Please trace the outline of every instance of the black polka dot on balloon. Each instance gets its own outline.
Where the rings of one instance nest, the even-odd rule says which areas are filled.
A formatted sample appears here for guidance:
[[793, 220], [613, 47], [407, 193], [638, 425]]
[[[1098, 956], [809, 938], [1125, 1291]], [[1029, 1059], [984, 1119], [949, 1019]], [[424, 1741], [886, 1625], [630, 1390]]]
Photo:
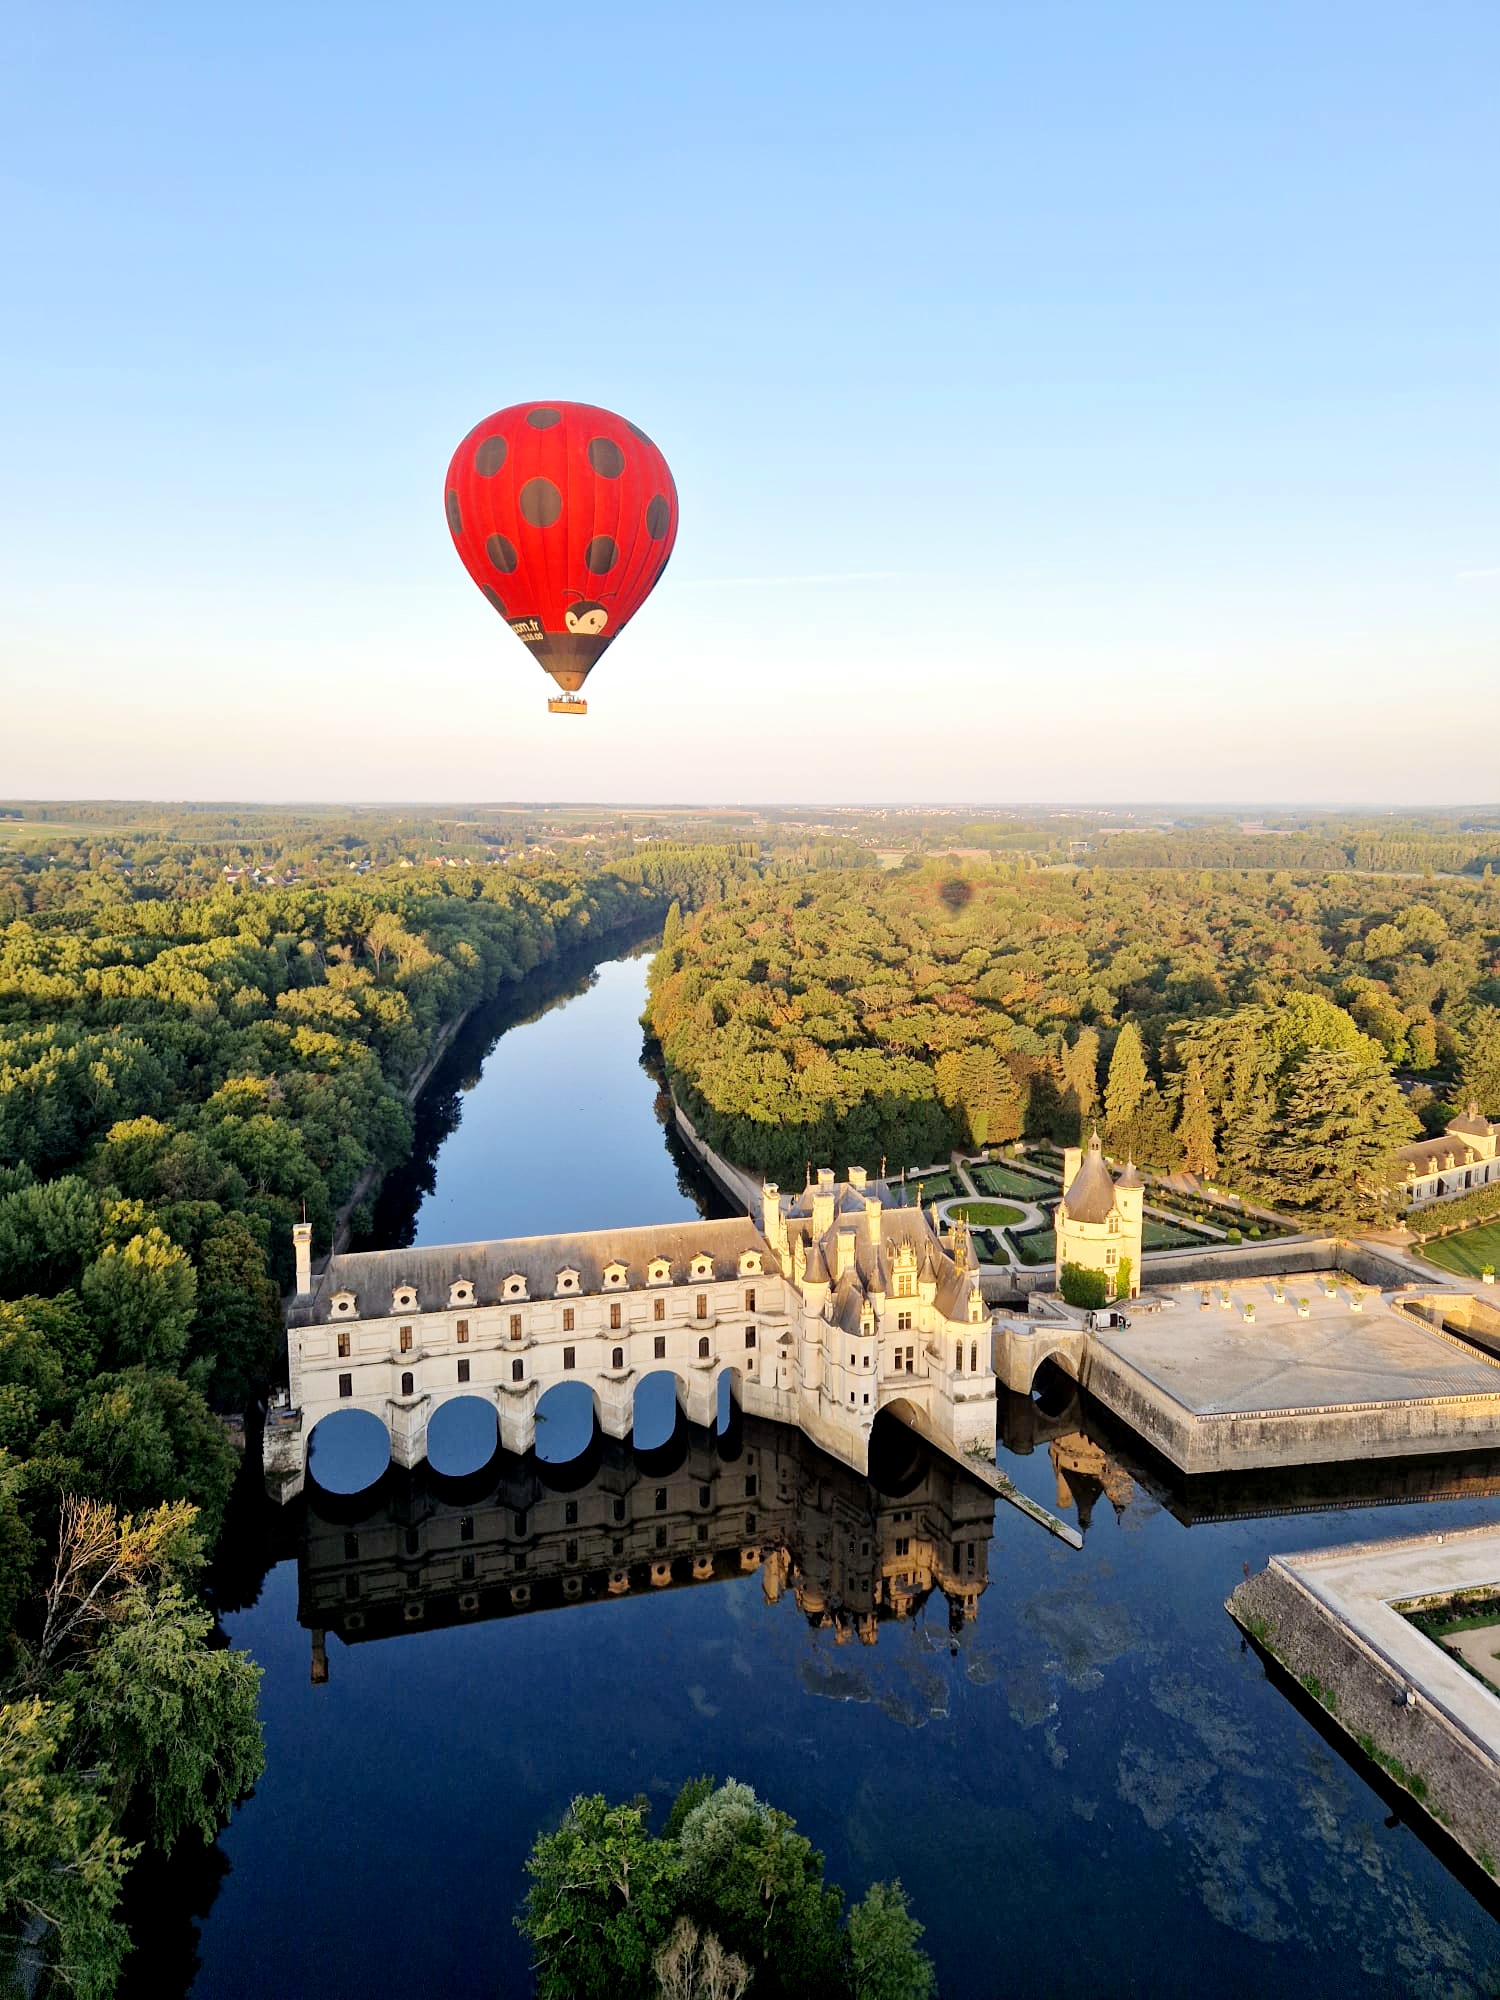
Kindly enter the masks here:
[[492, 436], [484, 440], [479, 446], [475, 460], [475, 471], [480, 477], [493, 477], [503, 468], [508, 452], [508, 446], [505, 437]]
[[446, 495], [446, 511], [451, 533], [455, 538], [463, 533], [462, 515], [456, 490], [448, 489]]
[[502, 617], [508, 617], [506, 605], [498, 592], [492, 587], [487, 584], [481, 584], [482, 593]]
[[655, 449], [653, 441], [647, 433], [639, 427], [627, 420], [627, 426], [634, 435], [643, 442]]
[[518, 553], [512, 542], [505, 536], [497, 532], [488, 537], [485, 545], [487, 557], [494, 568], [502, 574], [514, 573], [518, 564]]
[[522, 520], [533, 527], [546, 528], [556, 522], [562, 510], [562, 496], [557, 486], [549, 478], [538, 476], [525, 482], [516, 499]]
[[660, 540], [664, 538], [670, 525], [671, 515], [670, 504], [664, 496], [658, 494], [651, 499], [646, 511], [645, 522], [648, 535], [653, 540]]
[[587, 456], [592, 469], [602, 477], [613, 479], [618, 477], [623, 471], [625, 460], [623, 452], [613, 440], [603, 437], [594, 437], [587, 444]]
[[546, 429], [554, 427], [561, 422], [561, 413], [557, 409], [549, 407], [539, 407], [528, 412], [526, 419], [527, 424], [538, 429]]
[[585, 568], [593, 575], [603, 575], [613, 568], [618, 559], [618, 547], [614, 538], [608, 534], [592, 537], [585, 550], [584, 557]]

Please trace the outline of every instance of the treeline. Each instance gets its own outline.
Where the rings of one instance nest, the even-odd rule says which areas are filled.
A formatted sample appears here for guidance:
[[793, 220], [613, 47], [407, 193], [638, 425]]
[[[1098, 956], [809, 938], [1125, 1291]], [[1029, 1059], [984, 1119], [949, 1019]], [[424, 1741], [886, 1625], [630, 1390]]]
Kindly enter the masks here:
[[390, 873], [347, 886], [85, 904], [13, 921], [0, 932], [0, 1855], [0, 1950], [82, 1994], [108, 1993], [127, 1942], [113, 1913], [123, 1872], [141, 1841], [168, 1847], [189, 1826], [207, 1834], [261, 1767], [254, 1668], [213, 1646], [193, 1577], [216, 1539], [239, 1461], [217, 1412], [246, 1408], [281, 1364], [280, 1294], [290, 1280], [289, 1225], [305, 1211], [326, 1251], [339, 1209], [405, 1155], [412, 1138], [406, 1091], [449, 1025], [545, 960], [742, 884], [760, 866], [753, 849], [653, 846], [648, 855], [586, 873], [534, 864], [459, 877]]
[[[1242, 1192], [1319, 1223], [1370, 1219], [1389, 1210], [1395, 1147], [1472, 1095], [1500, 1113], [1500, 901], [1477, 882], [1404, 887], [1353, 876], [936, 867], [864, 877], [812, 877], [786, 891], [761, 883], [676, 928], [653, 965], [649, 1017], [674, 1087], [709, 1142], [745, 1167], [798, 1181], [807, 1163], [920, 1166], [955, 1145], [1001, 1142], [1023, 1134], [1069, 1141], [1097, 1119], [1112, 1150], [1149, 1165], [1223, 1175]], [[1423, 1073], [1404, 1094], [1396, 1071]]]

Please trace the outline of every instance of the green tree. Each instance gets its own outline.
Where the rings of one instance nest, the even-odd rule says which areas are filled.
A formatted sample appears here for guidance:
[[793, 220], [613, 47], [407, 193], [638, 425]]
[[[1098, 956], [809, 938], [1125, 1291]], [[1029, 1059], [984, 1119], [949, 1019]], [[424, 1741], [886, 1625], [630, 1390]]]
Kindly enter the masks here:
[[936, 1990], [932, 1962], [917, 1944], [925, 1928], [911, 1915], [907, 1897], [898, 1882], [872, 1884], [865, 1897], [850, 1910], [846, 1923], [846, 1953], [851, 2000], [926, 2000]]
[[1181, 1113], [1177, 1129], [1177, 1136], [1187, 1170], [1200, 1177], [1212, 1177], [1218, 1170], [1218, 1157], [1215, 1141], [1215, 1126], [1204, 1085], [1200, 1061], [1195, 1054], [1189, 1056], [1184, 1071]]
[[177, 1377], [158, 1371], [134, 1369], [97, 1377], [81, 1397], [66, 1437], [66, 1447], [79, 1466], [86, 1491], [128, 1513], [154, 1507], [165, 1500], [186, 1500], [199, 1510], [201, 1534], [210, 1545], [216, 1538], [239, 1462], [224, 1430], [198, 1391]]
[[1114, 1276], [1114, 1298], [1123, 1300], [1130, 1298], [1133, 1279], [1133, 1263], [1128, 1255], [1120, 1255]]
[[1500, 1119], [1500, 1006], [1481, 1006], [1471, 1015], [1464, 1036], [1463, 1053], [1459, 1071], [1459, 1089], [1462, 1102], [1474, 1101], [1482, 1114], [1493, 1119]]
[[248, 1792], [265, 1767], [257, 1704], [261, 1670], [244, 1653], [208, 1646], [213, 1618], [175, 1581], [156, 1591], [133, 1587], [119, 1603], [102, 1642], [83, 1666], [65, 1677], [62, 1688], [96, 1757], [111, 1771], [118, 1803], [138, 1795], [144, 1802], [155, 1845], [169, 1852], [184, 1831], [195, 1827], [205, 1842], [212, 1842], [234, 1802]]
[[539, 1837], [526, 1864], [531, 1881], [518, 1924], [530, 1943], [539, 2000], [649, 2000], [653, 1987], [655, 1958], [667, 1940], [676, 1913], [676, 1856], [668, 1843], [651, 1838], [642, 1804], [611, 1806], [602, 1795], [575, 1798], [557, 1831]]
[[1061, 1060], [1064, 1083], [1076, 1109], [1080, 1137], [1087, 1122], [1098, 1111], [1098, 1077], [1100, 1045], [1097, 1029], [1087, 1026], [1081, 1028], [1073, 1044], [1062, 1043]]
[[1126, 1126], [1146, 1091], [1148, 1076], [1141, 1034], [1133, 1021], [1127, 1021], [1120, 1030], [1111, 1056], [1105, 1090], [1105, 1119], [1113, 1148], [1115, 1133]]
[[82, 1275], [81, 1294], [106, 1359], [120, 1365], [173, 1366], [185, 1352], [196, 1301], [196, 1277], [189, 1256], [159, 1229], [152, 1227], [118, 1247], [110, 1243]]
[[1097, 1310], [1108, 1304], [1109, 1284], [1105, 1272], [1088, 1268], [1069, 1261], [1062, 1265], [1059, 1277], [1059, 1289], [1064, 1300], [1077, 1310]]
[[1417, 1123], [1387, 1071], [1353, 1054], [1315, 1051], [1305, 1056], [1292, 1073], [1278, 1123], [1258, 1162], [1248, 1167], [1246, 1185], [1286, 1212], [1328, 1224], [1371, 1223], [1391, 1215], [1397, 1179], [1396, 1148], [1418, 1131]]
[[21, 1991], [30, 1991], [33, 1974], [46, 1971], [60, 1988], [82, 2000], [109, 2000], [129, 1943], [115, 1912], [125, 1874], [134, 1852], [113, 1832], [97, 1775], [84, 1776], [65, 1767], [64, 1750], [72, 1718], [67, 1708], [32, 1697], [0, 1706], [0, 1957]]

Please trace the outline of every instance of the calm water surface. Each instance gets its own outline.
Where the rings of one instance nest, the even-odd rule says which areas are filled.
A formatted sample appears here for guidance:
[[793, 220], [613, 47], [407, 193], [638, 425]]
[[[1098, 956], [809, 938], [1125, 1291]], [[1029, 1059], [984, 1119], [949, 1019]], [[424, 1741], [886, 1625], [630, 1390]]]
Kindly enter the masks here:
[[[876, 1484], [856, 1479], [777, 1427], [734, 1422], [723, 1436], [678, 1433], [651, 1454], [598, 1446], [569, 1472], [500, 1460], [465, 1486], [432, 1478], [271, 1514], [246, 1502], [220, 1569], [224, 1629], [262, 1665], [268, 1772], [210, 1855], [183, 1861], [159, 1895], [160, 1936], [146, 1935], [131, 1991], [335, 1996], [526, 1993], [526, 1959], [513, 1925], [529, 1843], [580, 1789], [666, 1801], [687, 1777], [706, 1770], [743, 1779], [794, 1814], [854, 1895], [876, 1876], [900, 1876], [923, 1922], [947, 1995], [1488, 1994], [1500, 1989], [1500, 1939], [1489, 1911], [1261, 1670], [1221, 1608], [1230, 1589], [1274, 1550], [1493, 1519], [1488, 1464], [1386, 1469], [1358, 1509], [1338, 1511], [1317, 1479], [1182, 1493], [1136, 1463], [1130, 1446], [1057, 1382], [1042, 1403], [1007, 1406], [1003, 1462], [1022, 1487], [1087, 1526], [1084, 1550], [1070, 1550], [909, 1443], [887, 1439]], [[429, 1156], [386, 1193], [370, 1240], [435, 1242], [684, 1216], [707, 1197], [666, 1143], [651, 1078], [640, 1068], [644, 958], [554, 976], [551, 1008], [489, 1042], [500, 1019], [478, 1024], [438, 1081], [422, 1134]], [[628, 1594], [610, 1598], [594, 1555], [625, 1531], [634, 1562], [666, 1520], [712, 1568], [712, 1580], [655, 1590], [637, 1562]], [[898, 1535], [914, 1553], [905, 1613], [860, 1630], [861, 1592]], [[406, 1583], [381, 1602], [345, 1598], [353, 1548]], [[499, 1586], [525, 1540], [535, 1595], [522, 1613]], [[931, 1552], [979, 1598], [971, 1620], [932, 1583]], [[789, 1549], [787, 1565], [740, 1570], [746, 1543]], [[313, 1684], [314, 1629], [326, 1631], [327, 1680]], [[198, 1912], [195, 1963], [181, 1910]]]

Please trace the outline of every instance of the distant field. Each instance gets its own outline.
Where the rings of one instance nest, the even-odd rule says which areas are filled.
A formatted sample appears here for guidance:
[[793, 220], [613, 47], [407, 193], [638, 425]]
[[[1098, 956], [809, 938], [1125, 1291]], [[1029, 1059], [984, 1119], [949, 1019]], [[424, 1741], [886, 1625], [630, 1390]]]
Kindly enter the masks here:
[[969, 1201], [960, 1205], [948, 1213], [955, 1214], [965, 1221], [980, 1228], [993, 1228], [1004, 1227], [1021, 1222], [1025, 1218], [1023, 1210], [999, 1202]]
[[1426, 1260], [1460, 1276], [1479, 1277], [1487, 1264], [1500, 1270], [1500, 1219], [1447, 1238], [1432, 1242], [1422, 1247], [1420, 1253]]
[[1021, 1172], [1006, 1166], [995, 1164], [981, 1164], [970, 1169], [970, 1174], [976, 1185], [986, 1194], [998, 1196], [1010, 1195], [1034, 1202], [1056, 1192], [1058, 1183], [1054, 1180]]

